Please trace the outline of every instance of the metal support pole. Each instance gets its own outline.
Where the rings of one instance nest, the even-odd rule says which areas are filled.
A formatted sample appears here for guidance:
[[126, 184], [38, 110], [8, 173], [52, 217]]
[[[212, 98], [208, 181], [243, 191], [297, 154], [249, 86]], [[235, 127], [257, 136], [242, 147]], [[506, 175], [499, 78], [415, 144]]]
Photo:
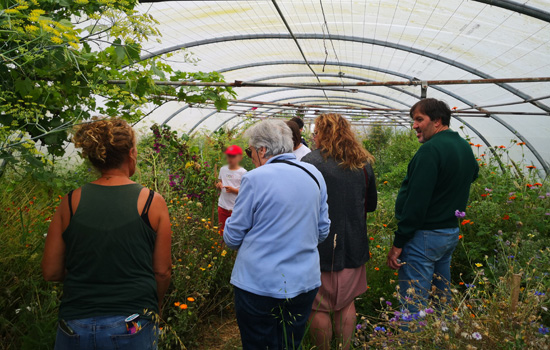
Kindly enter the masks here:
[[423, 99], [427, 98], [428, 81], [422, 81], [421, 84], [421, 99]]

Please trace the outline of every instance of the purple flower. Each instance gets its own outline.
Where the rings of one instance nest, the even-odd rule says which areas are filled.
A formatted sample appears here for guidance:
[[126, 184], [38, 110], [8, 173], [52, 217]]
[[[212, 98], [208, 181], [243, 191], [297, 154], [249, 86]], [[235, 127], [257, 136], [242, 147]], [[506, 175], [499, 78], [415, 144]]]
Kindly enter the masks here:
[[509, 259], [513, 259], [516, 257], [513, 255], [508, 256]]
[[535, 296], [543, 296], [546, 294], [543, 292], [536, 291], [534, 292]]
[[362, 325], [361, 324], [357, 324], [356, 327], [357, 330], [361, 330], [362, 329]]
[[472, 335], [472, 338], [476, 340], [480, 340], [482, 339], [482, 335], [478, 332], [474, 332]]
[[544, 327], [544, 325], [541, 325], [538, 330], [539, 333], [543, 335], [545, 335], [549, 333], [549, 329], [548, 327]]
[[545, 213], [546, 216], [550, 216], [550, 212], [546, 212], [548, 213]]
[[431, 308], [427, 308], [426, 310], [425, 308], [425, 312], [428, 314], [433, 314], [434, 312], [435, 311]]
[[401, 319], [404, 321], [411, 321], [413, 320], [413, 316], [410, 314], [406, 313], [401, 316]]
[[517, 193], [515, 192], [511, 192], [510, 191], [509, 196], [513, 196]]
[[546, 197], [550, 197], [550, 192], [547, 192], [546, 195]]
[[491, 189], [486, 187], [485, 190], [487, 192], [491, 192], [494, 190]]
[[542, 195], [537, 198], [541, 199], [545, 199], [546, 197], [547, 196], [542, 196]]
[[386, 332], [386, 329], [383, 327], [378, 326], [374, 328], [374, 332], [375, 331], [379, 332], [378, 331]]
[[466, 284], [464, 285], [468, 288], [475, 288], [475, 285], [473, 284]]
[[170, 187], [173, 187], [177, 184], [173, 181], [170, 181], [169, 184]]
[[390, 301], [386, 301], [386, 303], [388, 306], [392, 306], [392, 303]]
[[420, 327], [425, 327], [427, 324], [427, 322], [425, 321], [421, 321], [418, 323]]
[[455, 216], [458, 218], [464, 218], [466, 215], [466, 213], [459, 210], [456, 210], [455, 212]]

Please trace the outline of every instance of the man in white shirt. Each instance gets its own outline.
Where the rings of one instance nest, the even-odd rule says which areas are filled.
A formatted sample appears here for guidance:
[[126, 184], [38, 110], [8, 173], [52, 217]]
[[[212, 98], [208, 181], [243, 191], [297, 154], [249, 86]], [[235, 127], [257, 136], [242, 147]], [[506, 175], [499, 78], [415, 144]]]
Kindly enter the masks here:
[[247, 171], [239, 165], [243, 158], [243, 153], [242, 148], [236, 145], [232, 145], [226, 149], [225, 154], [226, 154], [227, 164], [220, 169], [218, 180], [216, 186], [221, 192], [218, 203], [218, 213], [219, 229], [222, 234], [227, 219], [231, 216], [239, 190], [242, 177]]

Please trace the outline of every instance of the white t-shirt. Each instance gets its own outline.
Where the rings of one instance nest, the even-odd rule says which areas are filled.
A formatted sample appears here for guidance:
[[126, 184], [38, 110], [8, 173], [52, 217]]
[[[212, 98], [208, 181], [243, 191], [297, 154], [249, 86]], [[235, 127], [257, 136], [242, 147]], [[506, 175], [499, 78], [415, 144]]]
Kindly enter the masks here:
[[[218, 178], [222, 181], [223, 186], [228, 186], [238, 188], [240, 188], [242, 176], [248, 171], [242, 167], [237, 170], [230, 170], [228, 166], [224, 165], [220, 170]], [[227, 210], [233, 210], [237, 194], [229, 193], [223, 188], [220, 195], [218, 203], [219, 206]]]
[[298, 149], [297, 149], [293, 151], [293, 153], [296, 157], [298, 161], [302, 161], [300, 160], [306, 155], [312, 151], [306, 146], [302, 144], [301, 145]]

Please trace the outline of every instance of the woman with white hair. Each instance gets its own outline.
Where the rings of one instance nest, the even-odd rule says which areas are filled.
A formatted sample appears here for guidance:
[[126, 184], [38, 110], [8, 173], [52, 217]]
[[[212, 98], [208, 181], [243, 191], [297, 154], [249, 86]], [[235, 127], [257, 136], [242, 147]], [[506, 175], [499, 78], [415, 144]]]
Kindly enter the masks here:
[[266, 120], [250, 128], [245, 135], [249, 138], [249, 148], [245, 151], [257, 168], [243, 176], [240, 190], [233, 213], [226, 223], [224, 239], [228, 247], [239, 250], [231, 278], [235, 293], [235, 308], [244, 350], [251, 349], [300, 349], [307, 322], [314, 299], [321, 284], [319, 255], [317, 247], [328, 235], [330, 227], [328, 212], [326, 184], [320, 172], [312, 165], [298, 162], [292, 153], [293, 145], [291, 130], [282, 120]]

